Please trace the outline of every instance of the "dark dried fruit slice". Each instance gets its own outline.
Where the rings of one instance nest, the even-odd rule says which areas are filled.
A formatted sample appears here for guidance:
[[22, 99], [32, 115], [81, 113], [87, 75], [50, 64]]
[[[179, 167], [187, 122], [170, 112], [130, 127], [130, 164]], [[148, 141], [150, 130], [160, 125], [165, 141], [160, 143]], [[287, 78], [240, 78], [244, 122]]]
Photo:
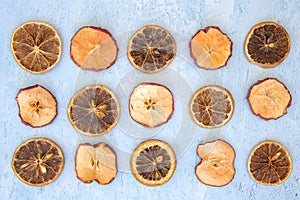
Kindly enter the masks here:
[[247, 98], [253, 114], [257, 115], [266, 120], [273, 119], [277, 119], [286, 114], [287, 113], [287, 109], [291, 104], [292, 98], [288, 90], [283, 83], [274, 78], [268, 78], [259, 81], [250, 88], [248, 94]]
[[164, 184], [171, 179], [173, 175], [176, 168], [176, 156], [172, 148], [166, 142], [158, 140], [148, 140], [139, 144], [134, 151], [131, 157], [130, 165], [132, 173], [136, 180], [145, 185], [150, 186], [158, 186]]
[[88, 143], [80, 144], [77, 149], [75, 159], [75, 168], [76, 174], [78, 179], [85, 183], [90, 183], [94, 180], [100, 184], [104, 185], [109, 183], [113, 181], [117, 173], [117, 158], [115, 153], [113, 149], [108, 145], [104, 143], [100, 142], [99, 144], [92, 145]]
[[226, 185], [230, 183], [234, 177], [235, 173], [234, 162], [235, 156], [235, 152], [231, 145], [226, 142], [222, 140], [215, 140], [217, 141], [210, 142], [203, 144], [198, 145], [197, 150], [197, 155], [201, 158], [201, 162], [196, 166], [195, 171], [197, 178], [203, 183], [207, 185], [214, 186], [222, 186]]
[[134, 89], [130, 97], [129, 104], [129, 109], [130, 115], [133, 120], [147, 127], [153, 128], [168, 122], [172, 115], [174, 110], [174, 102], [172, 94], [170, 90], [164, 86], [159, 84], [153, 83], [141, 83]]
[[256, 146], [252, 151], [249, 157], [248, 164], [248, 170], [251, 177], [257, 182], [263, 185], [276, 185], [280, 184], [286, 180], [289, 176], [291, 172], [292, 168], [292, 161], [288, 152], [283, 145], [275, 141], [268, 140], [261, 143]]
[[119, 119], [120, 113], [120, 108], [119, 103], [117, 98], [111, 90], [106, 87], [102, 85], [91, 85], [83, 88], [76, 93], [71, 99], [68, 108], [68, 117], [70, 122], [75, 129], [82, 134], [92, 136], [96, 136], [104, 134], [111, 130], [117, 123]]
[[234, 101], [230, 92], [224, 88], [217, 86], [205, 86], [196, 91], [191, 100], [190, 105], [190, 112], [194, 121], [200, 126], [204, 128], [214, 128], [222, 126], [226, 124], [231, 118], [233, 114], [234, 108]]
[[106, 69], [113, 65], [117, 59], [118, 49], [116, 42], [108, 30], [97, 27], [90, 26], [86, 26], [79, 29], [75, 34], [71, 40], [70, 55], [72, 60], [81, 68], [87, 70], [91, 70], [98, 71]]
[[232, 54], [232, 42], [229, 37], [218, 28], [219, 27], [210, 26], [203, 29], [199, 30], [192, 38], [189, 45], [190, 47], [190, 52], [191, 56], [194, 60], [197, 66], [205, 69], [212, 70], [220, 68], [226, 66], [227, 63]]
[[12, 160], [12, 167], [15, 174], [21, 181], [29, 185], [34, 186], [43, 186], [51, 183], [57, 179], [62, 171], [64, 164], [64, 157], [62, 151], [59, 146], [52, 141], [48, 139], [44, 138], [32, 138], [22, 143], [15, 151]]
[[250, 62], [264, 68], [270, 68], [275, 67], [282, 63], [288, 55], [290, 50], [290, 38], [287, 32], [284, 27], [277, 24], [273, 22], [262, 22], [252, 27], [247, 36], [245, 40], [244, 50], [247, 58]]
[[175, 56], [176, 52], [176, 47], [174, 39], [172, 35], [165, 29], [159, 26], [153, 25], [147, 25], [138, 30], [131, 38], [128, 45], [128, 58], [132, 65], [139, 70], [145, 73], [152, 73], [159, 72], [170, 64], [173, 60]]
[[16, 99], [19, 109], [19, 115], [23, 123], [30, 126], [34, 128], [42, 127], [51, 123], [57, 115], [57, 102], [54, 96], [45, 88], [39, 85], [34, 85], [26, 88], [20, 89], [16, 97]]
[[58, 34], [55, 29], [51, 26], [45, 23], [39, 22], [27, 22], [18, 27], [14, 32], [11, 39], [11, 49], [14, 57], [16, 61], [22, 68], [31, 73], [38, 74], [46, 72], [52, 69], [59, 61], [61, 54], [61, 40]]

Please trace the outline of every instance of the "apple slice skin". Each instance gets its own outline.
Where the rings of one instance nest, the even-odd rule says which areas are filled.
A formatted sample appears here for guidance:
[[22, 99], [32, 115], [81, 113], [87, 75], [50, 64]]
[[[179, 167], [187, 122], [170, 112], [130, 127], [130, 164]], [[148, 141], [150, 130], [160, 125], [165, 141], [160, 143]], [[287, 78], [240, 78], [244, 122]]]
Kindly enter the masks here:
[[291, 105], [292, 101], [292, 97], [288, 89], [285, 84], [280, 81], [279, 80], [275, 78], [272, 78], [268, 77], [270, 78], [266, 78], [262, 80], [260, 80], [258, 81], [249, 88], [248, 93], [246, 99], [248, 100], [250, 108], [253, 114], [261, 118], [262, 119], [267, 121], [272, 119], [275, 120], [276, 120], [287, 114], [287, 112], [280, 116], [276, 118], [267, 118], [263, 117], [259, 114], [256, 114], [253, 109], [251, 105], [250, 106], [250, 102], [249, 100], [252, 88], [264, 82], [265, 81], [270, 80], [274, 80], [278, 82], [283, 85], [283, 86], [288, 92], [290, 96], [290, 98], [289, 102], [286, 107], [286, 111]]
[[116, 62], [119, 50], [117, 43], [115, 39], [110, 32], [106, 29], [100, 27], [90, 26], [84, 26], [82, 27], [78, 30], [76, 32], [72, 38], [71, 40], [70, 51], [69, 49], [70, 53], [70, 56], [72, 60], [76, 65], [82, 69], [81, 65], [74, 60], [76, 60], [72, 54], [71, 52], [72, 46], [72, 41], [74, 37], [75, 37], [78, 32], [85, 28], [89, 28], [103, 32], [110, 36], [110, 37], [115, 44], [116, 48], [116, 53], [114, 61], [110, 63], [110, 64], [107, 68], [103, 69], [89, 68], [91, 69], [83, 69], [86, 70], [96, 71], [96, 72], [104, 70], [109, 68]]
[[[194, 61], [195, 65], [203, 69], [210, 70], [215, 70], [225, 67], [227, 64], [232, 55], [233, 46], [233, 42], [231, 40], [228, 36], [228, 35], [223, 32], [219, 27], [215, 26], [207, 26], [206, 28], [198, 30], [192, 37], [192, 38], [189, 43], [189, 45], [190, 55]], [[192, 51], [192, 41], [195, 36], [202, 31], [205, 33], [207, 33], [211, 28], [219, 30], [222, 34], [228, 37], [228, 38], [231, 42], [230, 51], [230, 55], [229, 55], [227, 60], [224, 65], [220, 66], [217, 68], [213, 69], [209, 69], [204, 66], [200, 66], [198, 65], [196, 60], [198, 59], [194, 56], [194, 55]]]
[[[94, 181], [101, 185], [107, 185], [111, 183], [115, 178], [117, 173], [118, 173], [117, 158], [117, 156], [115, 152], [108, 144], [101, 142], [93, 145], [87, 142], [79, 145], [76, 151], [75, 158], [75, 167], [76, 177], [82, 182], [88, 184], [92, 183]], [[92, 180], [88, 181], [82, 180], [78, 175], [77, 170], [76, 172], [77, 159], [77, 155], [80, 148], [85, 146], [87, 147], [91, 147], [95, 149], [101, 146], [102, 145], [104, 145], [104, 147], [109, 149], [113, 154], [115, 158], [115, 166], [116, 172], [114, 178], [113, 176], [109, 182], [101, 183], [98, 179], [94, 178]]]
[[[218, 187], [222, 187], [228, 185], [234, 178], [236, 172], [234, 166], [234, 162], [236, 155], [236, 154], [232, 146], [228, 143], [223, 140], [219, 139], [216, 140], [202, 144], [199, 144], [196, 150], [197, 155], [201, 158], [200, 162], [196, 165], [195, 170], [195, 174], [198, 180], [204, 184], [209, 186]], [[221, 142], [227, 145], [233, 152], [232, 161], [231, 166], [233, 170], [232, 178], [227, 182], [223, 184], [210, 184], [203, 181], [198, 177], [197, 172], [198, 166], [199, 168], [202, 164], [203, 166], [203, 159], [200, 155], [198, 150], [200, 146], [204, 146], [208, 144], [209, 145], [217, 142]]]

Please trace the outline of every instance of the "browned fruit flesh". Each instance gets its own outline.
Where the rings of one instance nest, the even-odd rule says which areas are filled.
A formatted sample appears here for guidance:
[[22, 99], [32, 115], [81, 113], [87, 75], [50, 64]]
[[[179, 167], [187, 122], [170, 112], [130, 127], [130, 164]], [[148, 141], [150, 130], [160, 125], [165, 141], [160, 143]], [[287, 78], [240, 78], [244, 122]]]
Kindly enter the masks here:
[[118, 49], [115, 39], [112, 36], [108, 31], [108, 30], [97, 27], [90, 26], [86, 26], [79, 29], [75, 34], [71, 40], [71, 45], [70, 52], [72, 60], [80, 67], [87, 70], [93, 70], [97, 71], [105, 69], [111, 66], [115, 61], [117, 59]]
[[145, 73], [154, 73], [160, 71], [166, 67], [171, 63], [175, 56], [176, 52], [176, 48], [174, 39], [172, 35], [168, 31], [161, 27], [154, 25], [149, 25], [143, 27], [136, 32], [132, 37], [129, 42], [128, 47], [128, 56], [129, 60], [134, 67]]
[[273, 141], [264, 141], [255, 147], [251, 153], [249, 158], [248, 165], [248, 170], [252, 178], [257, 182], [264, 185], [277, 185], [285, 181], [289, 176], [291, 172], [292, 166], [292, 162], [288, 152], [280, 143]]
[[55, 29], [51, 26], [47, 24], [39, 22], [29, 22], [22, 25], [15, 30], [12, 36], [11, 43], [11, 48], [15, 59], [20, 66], [24, 69], [32, 73], [43, 73], [53, 68], [58, 62], [60, 58], [61, 52], [61, 41]]
[[191, 56], [194, 60], [197, 65], [202, 68], [211, 70], [220, 68], [226, 65], [228, 61], [232, 54], [232, 42], [229, 37], [218, 28], [219, 27], [210, 26], [203, 29], [199, 30], [193, 37], [190, 42], [190, 50]]
[[273, 22], [263, 22], [254, 26], [249, 32], [245, 42], [245, 52], [248, 59], [251, 62], [262, 67], [268, 68], [271, 67], [275, 67], [281, 63], [287, 56], [290, 50], [290, 39], [288, 34], [285, 28]]
[[283, 83], [274, 78], [269, 78], [259, 81], [255, 84], [249, 89], [249, 93], [247, 98], [250, 106], [254, 114], [259, 116], [262, 118], [267, 120], [272, 119], [277, 119], [287, 113], [287, 109], [291, 104], [292, 98], [288, 90]]
[[117, 123], [119, 118], [120, 112], [120, 108], [119, 103], [117, 98], [111, 90], [104, 86], [100, 85], [91, 85], [82, 89], [75, 94], [71, 99], [68, 108], [68, 117], [70, 122], [75, 129], [81, 133], [86, 135], [95, 136], [100, 135], [106, 133], [112, 129]]
[[234, 109], [234, 101], [229, 91], [219, 86], [206, 86], [196, 91], [191, 100], [190, 107], [190, 112], [194, 121], [200, 126], [204, 128], [214, 128], [222, 126], [226, 124], [231, 119]]
[[14, 172], [19, 179], [23, 182], [29, 185], [36, 186], [43, 186], [51, 183], [57, 179], [61, 172], [63, 168], [64, 164], [64, 157], [62, 152], [59, 146], [50, 140], [43, 138], [33, 138], [22, 143], [16, 150], [13, 156], [12, 163], [12, 167]]
[[216, 186], [222, 186], [226, 185], [231, 182], [234, 177], [235, 173], [234, 162], [235, 156], [235, 152], [231, 145], [226, 142], [222, 140], [217, 140], [215, 141], [206, 143], [198, 146], [197, 151], [198, 156], [201, 158], [201, 162], [196, 166], [196, 170], [195, 172], [198, 179], [203, 183], [207, 185]]
[[19, 115], [23, 123], [30, 126], [34, 128], [39, 127], [45, 126], [53, 121], [57, 114], [57, 103], [55, 98], [48, 90], [43, 87], [39, 85], [34, 85], [29, 87], [21, 89], [16, 96], [16, 100], [19, 107]]
[[141, 124], [147, 127], [153, 128], [167, 122], [171, 117], [173, 113], [174, 109], [174, 103], [173, 96], [170, 90], [164, 86], [159, 84], [153, 83], [141, 83], [134, 89], [130, 97], [129, 103], [129, 107], [130, 115], [132, 119]]
[[150, 186], [156, 186], [161, 185], [165, 183], [172, 177], [176, 167], [176, 157], [174, 152], [172, 148], [166, 143], [162, 141], [158, 140], [150, 140], [143, 142], [138, 146], [133, 153], [131, 159], [131, 169], [134, 176], [138, 181], [145, 185]]
[[90, 183], [94, 180], [100, 184], [104, 185], [109, 183], [113, 181], [117, 173], [117, 158], [115, 153], [113, 149], [108, 145], [104, 143], [100, 143], [93, 145], [88, 144], [90, 143], [85, 143], [79, 145], [76, 152], [75, 161], [75, 168], [78, 179], [85, 183]]

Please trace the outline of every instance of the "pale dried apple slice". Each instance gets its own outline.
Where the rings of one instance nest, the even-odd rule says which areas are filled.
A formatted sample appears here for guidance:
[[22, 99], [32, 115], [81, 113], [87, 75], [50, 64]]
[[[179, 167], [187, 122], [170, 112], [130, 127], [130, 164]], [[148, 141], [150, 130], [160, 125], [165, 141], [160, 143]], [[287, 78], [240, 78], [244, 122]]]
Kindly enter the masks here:
[[292, 97], [289, 91], [283, 83], [279, 81], [275, 78], [268, 78], [259, 81], [252, 86], [249, 90], [247, 98], [253, 114], [257, 115], [266, 120], [273, 119], [277, 119], [286, 114], [287, 112], [287, 108], [291, 105]]
[[207, 185], [214, 186], [222, 186], [226, 185], [230, 183], [234, 177], [235, 173], [234, 162], [235, 156], [235, 152], [232, 146], [226, 142], [222, 140], [215, 140], [217, 141], [210, 142], [203, 144], [198, 145], [197, 152], [198, 155], [201, 159], [200, 163], [196, 167], [195, 172], [198, 179], [203, 183]]
[[93, 145], [88, 143], [80, 144], [77, 149], [75, 159], [75, 168], [76, 174], [78, 179], [85, 183], [90, 183], [94, 180], [100, 184], [103, 185], [111, 183], [114, 179], [117, 173], [117, 157], [113, 149], [108, 145], [101, 142], [97, 144]]
[[172, 115], [174, 110], [174, 103], [173, 96], [170, 90], [166, 87], [162, 85], [155, 83], [141, 83], [134, 89], [130, 97], [129, 104], [129, 109], [130, 115], [133, 120], [147, 127], [153, 128], [168, 122]]

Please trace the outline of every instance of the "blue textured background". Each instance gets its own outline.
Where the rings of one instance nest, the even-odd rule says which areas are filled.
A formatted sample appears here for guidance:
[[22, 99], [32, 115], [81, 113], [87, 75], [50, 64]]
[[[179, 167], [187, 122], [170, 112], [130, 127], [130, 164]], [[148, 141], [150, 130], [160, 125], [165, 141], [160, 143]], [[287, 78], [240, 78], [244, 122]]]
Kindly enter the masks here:
[[[299, 126], [300, 108], [299, 80], [300, 74], [299, 64], [300, 50], [300, 0], [242, 0], [238, 1], [206, 0], [197, 1], [187, 0], [139, 0], [135, 1], [105, 0], [44, 1], [22, 0], [7, 1], [1, 0], [0, 12], [1, 32], [0, 39], [1, 49], [0, 54], [1, 106], [0, 113], [0, 199], [167, 199], [299, 199], [300, 175], [300, 158], [299, 154], [300, 146]], [[139, 184], [127, 170], [121, 170], [110, 185], [102, 186], [96, 183], [84, 184], [77, 180], [74, 168], [74, 155], [78, 144], [87, 139], [80, 136], [70, 125], [67, 118], [66, 111], [69, 100], [82, 81], [82, 72], [71, 60], [69, 54], [70, 39], [79, 28], [85, 25], [92, 25], [106, 28], [115, 36], [120, 47], [119, 59], [113, 67], [97, 74], [99, 82], [114, 88], [125, 72], [132, 69], [125, 56], [128, 34], [149, 23], [163, 26], [173, 34], [179, 47], [176, 58], [169, 67], [187, 81], [193, 91], [207, 83], [221, 84], [231, 91], [236, 103], [235, 112], [230, 122], [217, 133], [211, 133], [198, 127], [193, 127], [193, 137], [183, 153], [179, 157], [174, 177], [165, 185], [151, 188]], [[10, 38], [15, 28], [25, 22], [33, 20], [43, 21], [53, 25], [61, 36], [63, 47], [62, 57], [58, 65], [51, 71], [41, 75], [33, 75], [20, 68], [14, 60], [10, 50]], [[46, 137], [52, 139], [61, 146], [65, 156], [65, 167], [60, 177], [53, 183], [44, 187], [31, 187], [24, 184], [16, 178], [11, 168], [11, 158], [16, 147], [25, 140], [33, 137]], [[272, 69], [263, 69], [249, 63], [243, 53], [243, 44], [245, 36], [253, 24], [268, 20], [274, 21], [285, 26], [290, 35], [292, 44], [289, 56], [279, 67]], [[293, 170], [288, 180], [279, 186], [268, 187], [257, 184], [250, 177], [247, 171], [247, 161], [249, 153], [255, 145], [266, 139], [276, 139], [288, 148], [293, 161]], [[194, 167], [200, 161], [195, 152], [198, 143], [221, 137], [235, 147], [236, 155], [235, 165], [236, 173], [234, 180], [228, 186], [217, 188], [203, 185], [194, 175]], [[199, 29], [210, 25], [219, 26], [233, 41], [233, 55], [226, 67], [210, 73], [196, 67], [188, 55], [187, 40], [178, 41], [182, 38], [189, 38]], [[288, 114], [277, 120], [264, 121], [252, 114], [245, 98], [249, 87], [257, 81], [266, 77], [275, 77], [285, 83], [293, 97], [292, 105], [288, 110]], [[58, 98], [58, 116], [51, 125], [37, 129], [33, 129], [22, 124], [18, 116], [18, 109], [14, 98], [19, 89], [37, 83], [44, 85]], [[106, 136], [117, 143], [119, 138], [125, 149], [132, 150], [142, 140], [122, 134], [118, 126]], [[189, 116], [172, 119], [171, 124], [182, 123], [186, 120], [191, 120]], [[168, 123], [164, 128], [163, 133], [177, 134]], [[154, 136], [169, 141], [168, 135]], [[187, 109], [187, 105], [181, 105], [182, 110]], [[123, 118], [129, 117], [124, 113]]]

